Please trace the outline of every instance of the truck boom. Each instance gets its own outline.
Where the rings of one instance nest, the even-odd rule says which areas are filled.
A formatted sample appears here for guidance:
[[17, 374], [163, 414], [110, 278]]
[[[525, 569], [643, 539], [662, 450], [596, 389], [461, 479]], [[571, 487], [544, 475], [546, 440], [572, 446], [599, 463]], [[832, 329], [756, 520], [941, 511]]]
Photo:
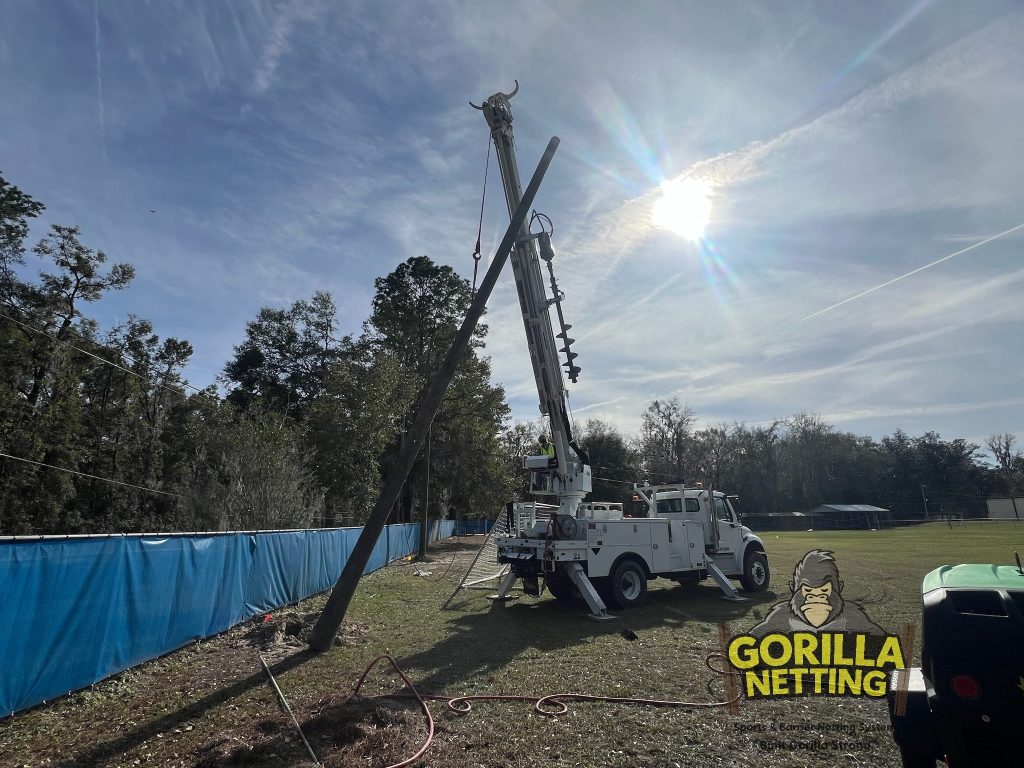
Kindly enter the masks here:
[[[576, 353], [571, 351], [570, 325], [565, 324], [561, 308], [562, 295], [557, 286], [551, 264], [554, 255], [547, 230], [532, 234], [529, 224], [524, 224], [511, 255], [511, 259], [531, 361], [539, 398], [539, 413], [548, 417], [552, 443], [555, 448], [555, 460], [551, 463], [546, 456], [526, 457], [526, 467], [531, 470], [531, 487], [536, 495], [557, 497], [560, 514], [576, 517], [583, 497], [592, 489], [591, 470], [586, 453], [576, 444], [572, 434], [561, 367], [565, 366], [570, 379], [575, 382], [581, 369], [575, 363]], [[488, 97], [479, 108], [487, 121], [495, 148], [509, 213], [513, 213], [522, 199], [519, 173], [516, 158], [509, 101], [518, 91], [518, 82], [510, 95], [500, 92]], [[565, 346], [558, 348], [550, 314], [551, 306], [556, 306], [560, 330], [557, 336]], [[548, 297], [540, 261], [547, 262], [553, 296]], [[560, 362], [559, 351], [565, 354], [565, 363]]]
[[[741, 599], [729, 579], [739, 578], [748, 592], [766, 589], [770, 576], [763, 542], [741, 523], [725, 494], [678, 484], [663, 486], [634, 484], [634, 498], [644, 509], [631, 517], [608, 505], [580, 504], [593, 485], [588, 455], [573, 439], [561, 366], [574, 383], [580, 372], [561, 308], [562, 294], [553, 275], [550, 233], [542, 226], [547, 217], [536, 215], [520, 227], [511, 259], [542, 415], [548, 416], [555, 458], [542, 455], [524, 457], [534, 495], [556, 497], [559, 507], [545, 520], [516, 521], [510, 536], [497, 538], [498, 561], [509, 566], [498, 587], [497, 599], [505, 598], [517, 578], [522, 578], [526, 592], [538, 596], [545, 587], [560, 600], [581, 596], [596, 619], [608, 619], [607, 604], [626, 609], [643, 601], [649, 579], [662, 577], [675, 580], [712, 578], [729, 599]], [[494, 143], [510, 216], [522, 200], [509, 101], [518, 91], [518, 83], [511, 94], [497, 92], [475, 108], [483, 112]], [[546, 262], [552, 294], [546, 291], [541, 261]], [[554, 334], [550, 307], [556, 306], [559, 333]], [[532, 221], [542, 221], [538, 232], [531, 231]], [[556, 337], [565, 345], [559, 350]]]

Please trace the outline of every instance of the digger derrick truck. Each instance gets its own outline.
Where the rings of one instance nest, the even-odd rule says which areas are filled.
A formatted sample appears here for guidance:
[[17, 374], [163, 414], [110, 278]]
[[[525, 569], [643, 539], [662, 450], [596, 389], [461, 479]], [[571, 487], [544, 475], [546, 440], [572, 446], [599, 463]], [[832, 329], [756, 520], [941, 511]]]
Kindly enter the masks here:
[[[602, 509], [580, 503], [592, 488], [592, 474], [588, 454], [573, 440], [561, 367], [575, 384], [580, 371], [562, 309], [563, 295], [554, 276], [550, 220], [536, 213], [520, 230], [511, 259], [542, 416], [548, 417], [554, 455], [524, 456], [524, 466], [530, 473], [530, 490], [535, 496], [558, 503], [546, 519], [510, 520], [512, 535], [497, 538], [498, 561], [510, 567], [500, 581], [495, 599], [504, 599], [519, 578], [528, 594], [539, 595], [545, 587], [559, 600], [582, 596], [594, 619], [608, 619], [607, 607], [629, 608], [643, 601], [649, 579], [663, 577], [683, 582], [712, 578], [729, 599], [742, 600], [730, 579], [739, 578], [745, 591], [755, 592], [768, 588], [770, 573], [763, 542], [740, 522], [728, 497], [718, 491], [675, 485], [634, 485], [635, 516], [627, 517], [612, 505]], [[519, 90], [518, 81], [512, 93], [496, 93], [477, 106], [486, 119], [495, 148], [509, 213], [513, 214], [522, 198], [509, 103]], [[550, 308], [555, 307], [559, 333], [554, 331]], [[542, 260], [546, 266], [550, 295], [546, 288]]]

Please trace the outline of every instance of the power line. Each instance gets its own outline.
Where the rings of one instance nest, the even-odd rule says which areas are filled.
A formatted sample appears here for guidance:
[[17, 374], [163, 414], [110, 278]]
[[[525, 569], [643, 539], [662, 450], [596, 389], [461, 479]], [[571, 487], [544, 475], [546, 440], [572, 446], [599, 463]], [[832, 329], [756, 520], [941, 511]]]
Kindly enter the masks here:
[[[28, 330], [44, 335], [62, 345], [86, 355], [100, 362], [107, 364], [160, 389], [165, 389], [182, 397], [187, 397], [187, 394], [168, 385], [158, 383], [143, 375], [122, 366], [115, 362], [99, 356], [58, 337], [44, 329], [23, 322], [1, 311], [0, 316]], [[107, 346], [86, 337], [69, 326], [69, 330], [80, 338], [99, 348], [120, 356], [124, 356], [133, 362], [138, 363], [140, 362], [122, 351]], [[182, 386], [199, 394], [203, 394], [203, 391], [183, 380]], [[28, 311], [22, 308], [15, 308], [20, 312], [32, 316]]]
[[[649, 471], [644, 471], [643, 469], [635, 467], [620, 467], [594, 464], [596, 465], [590, 465], [595, 469], [628, 472], [639, 475], [654, 476], [668, 478], [681, 482], [676, 474], [664, 473]], [[598, 479], [609, 479], [607, 478], [595, 478]]]
[[19, 457], [0, 452], [0, 457], [48, 468], [88, 478], [136, 489], [169, 496], [176, 498], [180, 498], [180, 494], [173, 493], [144, 487], [82, 472]]

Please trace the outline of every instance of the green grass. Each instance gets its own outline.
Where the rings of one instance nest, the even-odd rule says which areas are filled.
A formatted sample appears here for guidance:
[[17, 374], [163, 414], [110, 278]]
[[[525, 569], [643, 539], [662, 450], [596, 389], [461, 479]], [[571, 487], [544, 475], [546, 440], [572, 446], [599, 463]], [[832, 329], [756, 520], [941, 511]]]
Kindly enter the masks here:
[[[414, 707], [402, 721], [379, 723], [361, 733], [326, 717], [375, 655], [390, 653], [421, 690], [452, 695], [479, 693], [547, 694], [561, 691], [707, 702], [723, 698], [723, 681], [705, 668], [703, 658], [718, 650], [717, 623], [728, 622], [735, 632], [752, 625], [775, 603], [786, 598], [794, 564], [810, 548], [833, 550], [845, 585], [843, 596], [862, 605], [874, 621], [891, 630], [919, 621], [921, 578], [938, 565], [966, 562], [1012, 562], [1014, 548], [1024, 550], [1024, 525], [978, 523], [950, 529], [944, 523], [897, 530], [763, 534], [773, 573], [771, 590], [742, 605], [723, 601], [714, 585], [682, 586], [655, 580], [647, 604], [604, 624], [590, 621], [582, 608], [524, 596], [503, 605], [491, 604], [480, 590], [440, 611], [464, 568], [457, 566], [439, 579], [454, 553], [464, 562], [475, 543], [448, 543], [431, 550], [430, 580], [413, 575], [417, 565], [394, 565], [363, 580], [347, 618], [362, 625], [356, 640], [318, 656], [290, 647], [273, 648], [276, 678], [319, 754], [331, 754], [344, 743], [374, 735], [373, 755], [360, 765], [382, 766], [412, 754], [423, 727]], [[869, 700], [804, 698], [769, 702], [743, 702], [737, 716], [722, 710], [669, 709], [579, 702], [562, 718], [544, 718], [524, 703], [480, 703], [466, 716], [451, 715], [433, 703], [438, 729], [426, 766], [682, 766], [692, 764], [728, 766], [899, 766], [884, 703]], [[244, 627], [196, 647], [183, 650], [100, 685], [0, 723], [0, 765], [306, 765], [303, 748], [283, 721]], [[765, 752], [757, 742], [780, 737], [824, 744], [825, 752], [786, 748]], [[382, 670], [370, 676], [371, 693], [399, 689], [395, 676]], [[325, 598], [321, 595], [297, 607], [301, 611], [319, 610]], [[225, 745], [245, 744], [254, 749], [228, 757]], [[640, 637], [629, 643], [620, 633], [627, 626]]]

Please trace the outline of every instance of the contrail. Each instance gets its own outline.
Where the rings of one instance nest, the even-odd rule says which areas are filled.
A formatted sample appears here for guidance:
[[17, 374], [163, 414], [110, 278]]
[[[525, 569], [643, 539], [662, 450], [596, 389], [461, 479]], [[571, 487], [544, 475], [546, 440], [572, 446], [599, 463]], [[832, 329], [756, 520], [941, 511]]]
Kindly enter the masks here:
[[96, 65], [98, 117], [101, 143], [101, 152], [104, 160], [107, 159], [105, 128], [105, 119], [103, 97], [101, 56], [100, 35], [99, 4], [99, 0], [95, 0], [94, 5], [94, 33]]
[[801, 322], [811, 319], [854, 300], [881, 289], [901, 280], [981, 246], [1024, 228], [1024, 222], [1013, 227], [932, 262], [881, 284], [873, 287], [800, 319]]

